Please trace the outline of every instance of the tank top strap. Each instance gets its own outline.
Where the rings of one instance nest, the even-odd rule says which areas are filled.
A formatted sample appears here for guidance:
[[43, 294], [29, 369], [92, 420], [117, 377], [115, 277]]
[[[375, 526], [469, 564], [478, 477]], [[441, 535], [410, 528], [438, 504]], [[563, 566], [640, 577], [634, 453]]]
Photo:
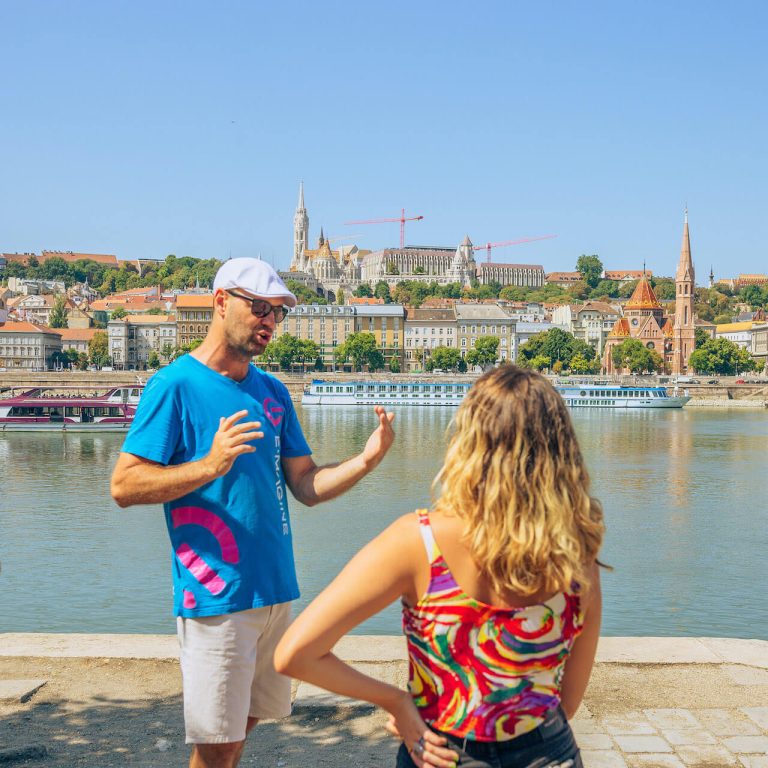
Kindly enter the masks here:
[[430, 524], [428, 510], [426, 509], [419, 509], [417, 512], [419, 520], [419, 528], [429, 562], [431, 566], [442, 556], [435, 540], [433, 532]]

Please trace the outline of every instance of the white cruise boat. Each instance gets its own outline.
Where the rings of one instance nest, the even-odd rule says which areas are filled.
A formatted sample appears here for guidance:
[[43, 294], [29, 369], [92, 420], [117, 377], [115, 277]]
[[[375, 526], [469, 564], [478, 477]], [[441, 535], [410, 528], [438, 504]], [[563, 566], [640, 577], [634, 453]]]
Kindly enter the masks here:
[[302, 405], [380, 405], [447, 406], [458, 406], [471, 386], [471, 382], [452, 382], [418, 381], [414, 380], [398, 382], [390, 381], [366, 381], [362, 380], [348, 381], [313, 380], [305, 389], [302, 399]]
[[556, 389], [563, 398], [568, 406], [572, 408], [682, 408], [691, 398], [686, 394], [678, 395], [676, 391], [673, 395], [669, 395], [665, 386], [623, 386], [615, 384], [557, 384]]

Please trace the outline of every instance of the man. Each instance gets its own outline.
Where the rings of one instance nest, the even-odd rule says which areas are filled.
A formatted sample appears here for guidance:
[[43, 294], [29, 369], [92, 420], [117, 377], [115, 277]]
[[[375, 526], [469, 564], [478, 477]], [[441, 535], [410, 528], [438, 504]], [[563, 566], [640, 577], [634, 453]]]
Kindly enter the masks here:
[[173, 563], [174, 601], [181, 651], [186, 737], [193, 746], [191, 768], [230, 768], [239, 762], [248, 731], [262, 718], [278, 718], [290, 714], [290, 680], [273, 671], [273, 649], [290, 621], [290, 602], [298, 597], [285, 485], [303, 503], [310, 506], [342, 494], [378, 465], [393, 442], [392, 414], [376, 406], [377, 426], [360, 454], [342, 463], [320, 467], [313, 462], [285, 385], [251, 364], [251, 359], [264, 351], [276, 327], [297, 300], [273, 269], [261, 260], [241, 258], [225, 262], [214, 279], [213, 319], [207, 336], [199, 347], [150, 378], [112, 477], [112, 496], [119, 505], [163, 503], [174, 555]]

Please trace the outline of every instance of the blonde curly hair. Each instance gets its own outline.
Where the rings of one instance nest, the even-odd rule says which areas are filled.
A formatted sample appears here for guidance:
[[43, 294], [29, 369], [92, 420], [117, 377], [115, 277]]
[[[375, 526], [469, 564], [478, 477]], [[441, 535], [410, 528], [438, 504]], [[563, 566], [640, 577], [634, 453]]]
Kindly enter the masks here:
[[567, 408], [561, 397], [541, 374], [506, 364], [483, 375], [470, 390], [458, 410], [443, 467], [435, 480], [436, 508], [465, 520], [464, 536], [476, 565], [499, 593], [508, 590], [522, 596], [589, 587], [589, 571], [597, 558], [604, 532], [601, 503], [589, 495], [590, 481]]

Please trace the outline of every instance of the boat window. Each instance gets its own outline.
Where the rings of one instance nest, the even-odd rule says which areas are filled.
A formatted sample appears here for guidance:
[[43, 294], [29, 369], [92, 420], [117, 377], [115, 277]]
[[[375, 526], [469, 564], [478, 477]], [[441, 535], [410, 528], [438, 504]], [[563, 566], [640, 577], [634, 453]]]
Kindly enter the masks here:
[[136, 397], [137, 399], [140, 395], [140, 390], [138, 389], [132, 389], [131, 392], [131, 397]]
[[586, 392], [583, 390], [581, 390], [580, 393], [580, 397], [584, 397], [586, 396]]

